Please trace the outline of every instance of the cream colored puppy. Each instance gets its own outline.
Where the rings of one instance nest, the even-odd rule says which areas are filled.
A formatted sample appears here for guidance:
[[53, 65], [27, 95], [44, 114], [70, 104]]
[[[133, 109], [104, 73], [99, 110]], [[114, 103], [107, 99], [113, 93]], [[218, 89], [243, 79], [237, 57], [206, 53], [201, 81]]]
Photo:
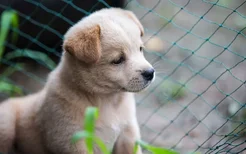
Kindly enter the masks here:
[[[140, 139], [140, 134], [136, 116], [135, 102], [133, 92], [138, 92], [146, 88], [152, 81], [154, 77], [154, 71], [152, 67], [145, 59], [142, 51], [143, 45], [141, 38], [143, 34], [143, 28], [139, 21], [132, 12], [115, 8], [111, 8], [98, 11], [83, 19], [69, 29], [65, 36], [63, 47], [64, 51], [61, 61], [56, 69], [49, 75], [47, 83], [43, 89], [39, 92], [25, 97], [9, 99], [0, 105], [0, 152], [7, 153], [14, 147], [23, 154], [87, 154], [83, 139], [75, 145], [71, 145], [71, 138], [74, 133], [82, 129], [83, 119], [85, 109], [89, 106], [95, 106], [99, 108], [100, 114], [96, 124], [96, 135], [101, 138], [107, 144], [109, 148], [113, 148], [113, 154], [132, 154], [135, 140]], [[95, 147], [95, 154], [100, 154], [99, 149]], [[138, 154], [142, 153], [140, 148]]]

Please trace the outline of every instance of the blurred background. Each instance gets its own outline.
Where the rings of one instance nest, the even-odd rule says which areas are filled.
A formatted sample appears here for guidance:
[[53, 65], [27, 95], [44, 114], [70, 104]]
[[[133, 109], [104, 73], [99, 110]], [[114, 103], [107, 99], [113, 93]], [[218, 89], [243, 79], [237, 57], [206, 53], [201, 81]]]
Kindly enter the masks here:
[[240, 0], [120, 0], [1, 0], [0, 2], [0, 101], [13, 96], [20, 96], [35, 92], [44, 86], [48, 73], [53, 70], [59, 61], [62, 51], [61, 46], [64, 34], [68, 28], [83, 17], [88, 15], [96, 10], [107, 7], [119, 7], [133, 11], [140, 20], [146, 30], [143, 39], [145, 43], [145, 56], [153, 65], [157, 72], [156, 80], [148, 90], [136, 95], [138, 120], [140, 124], [142, 137], [143, 140], [154, 145], [174, 149], [182, 153], [246, 153], [246, 62], [246, 0]]

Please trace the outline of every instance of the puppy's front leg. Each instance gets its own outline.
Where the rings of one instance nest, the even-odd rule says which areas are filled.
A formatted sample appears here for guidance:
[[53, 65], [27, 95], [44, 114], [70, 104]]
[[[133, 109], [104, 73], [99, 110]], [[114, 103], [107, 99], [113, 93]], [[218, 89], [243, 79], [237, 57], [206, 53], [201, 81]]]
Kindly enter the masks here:
[[[131, 124], [126, 127], [122, 132], [118, 138], [114, 146], [113, 150], [113, 154], [132, 154], [134, 153], [134, 149], [135, 143], [139, 138], [140, 140], [140, 134], [139, 127], [136, 120]], [[138, 147], [138, 149], [137, 154], [142, 154], [142, 151], [140, 147]]]
[[[48, 151], [53, 154], [87, 154], [86, 147], [84, 141], [85, 140], [80, 140], [76, 143], [74, 145], [71, 141], [71, 139], [74, 133], [78, 131], [79, 131], [79, 129], [75, 129], [72, 127], [66, 126], [62, 126], [57, 129], [52, 129], [44, 136], [45, 138], [45, 143]], [[66, 123], [69, 125], [69, 122]]]

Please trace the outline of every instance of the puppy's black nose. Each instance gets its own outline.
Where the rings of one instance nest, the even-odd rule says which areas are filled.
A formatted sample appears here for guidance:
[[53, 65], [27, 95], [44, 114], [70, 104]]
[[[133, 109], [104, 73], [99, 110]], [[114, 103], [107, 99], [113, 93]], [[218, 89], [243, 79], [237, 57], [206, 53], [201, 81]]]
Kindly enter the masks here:
[[146, 70], [141, 73], [141, 74], [145, 80], [149, 81], [153, 79], [154, 75], [154, 71], [155, 72], [153, 68]]

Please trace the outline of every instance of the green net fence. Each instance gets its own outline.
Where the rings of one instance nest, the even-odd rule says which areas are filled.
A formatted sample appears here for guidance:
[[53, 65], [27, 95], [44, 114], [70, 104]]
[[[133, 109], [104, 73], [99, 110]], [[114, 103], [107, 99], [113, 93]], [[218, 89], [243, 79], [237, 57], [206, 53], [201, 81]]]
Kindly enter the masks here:
[[246, 89], [245, 85], [246, 77], [246, 0], [131, 0], [93, 0], [89, 1], [69, 0], [36, 0], [0, 0], [0, 7], [1, 18], [0, 41], [0, 101], [10, 96], [28, 94], [36, 91], [44, 85], [47, 75], [57, 64], [61, 55], [61, 47], [63, 35], [69, 27], [83, 17], [98, 9], [105, 7], [121, 7], [133, 11], [139, 18], [145, 29], [145, 34], [143, 38], [146, 47], [145, 56], [153, 65], [157, 72], [156, 80], [148, 90], [136, 96], [137, 104], [137, 114], [143, 140], [155, 145], [174, 149], [182, 153], [246, 153]]

